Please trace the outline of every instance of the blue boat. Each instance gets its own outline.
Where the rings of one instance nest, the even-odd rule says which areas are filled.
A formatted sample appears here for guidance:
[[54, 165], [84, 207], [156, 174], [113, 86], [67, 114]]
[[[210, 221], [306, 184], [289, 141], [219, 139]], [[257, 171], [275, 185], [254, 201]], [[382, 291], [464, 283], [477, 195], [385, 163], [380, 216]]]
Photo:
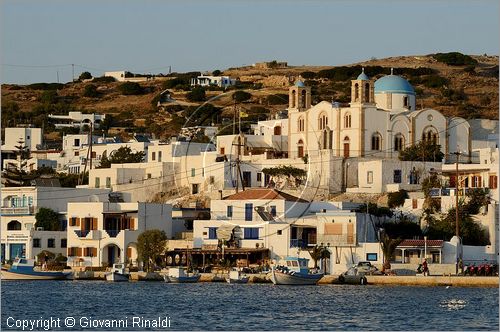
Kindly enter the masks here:
[[71, 272], [53, 271], [43, 271], [35, 270], [35, 261], [31, 259], [20, 258], [16, 258], [12, 266], [8, 269], [2, 269], [1, 274], [2, 280], [48, 280], [67, 279]]
[[308, 259], [289, 256], [285, 258], [285, 265], [272, 266], [271, 277], [272, 282], [276, 285], [316, 285], [318, 282], [324, 275], [323, 273], [315, 272], [311, 272], [308, 267]]

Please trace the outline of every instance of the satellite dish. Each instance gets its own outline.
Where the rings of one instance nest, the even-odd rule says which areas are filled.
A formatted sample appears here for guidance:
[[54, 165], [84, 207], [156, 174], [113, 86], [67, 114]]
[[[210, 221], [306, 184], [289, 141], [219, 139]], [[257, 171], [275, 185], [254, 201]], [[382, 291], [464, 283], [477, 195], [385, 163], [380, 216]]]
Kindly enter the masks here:
[[98, 202], [100, 201], [98, 196], [96, 195], [91, 195], [88, 197], [88, 201], [91, 202]]

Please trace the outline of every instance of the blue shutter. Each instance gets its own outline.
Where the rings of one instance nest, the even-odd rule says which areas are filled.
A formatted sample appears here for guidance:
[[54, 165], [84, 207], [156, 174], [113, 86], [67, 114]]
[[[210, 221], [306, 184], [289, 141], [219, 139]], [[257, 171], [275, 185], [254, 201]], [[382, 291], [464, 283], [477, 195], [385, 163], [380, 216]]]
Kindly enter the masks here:
[[209, 231], [208, 233], [209, 237], [207, 238], [212, 239], [217, 239], [217, 228], [215, 227], [209, 227]]
[[244, 228], [244, 239], [259, 239], [259, 228]]
[[227, 217], [231, 217], [229, 218], [233, 217], [233, 206], [227, 206]]
[[251, 203], [246, 203], [245, 206], [245, 221], [252, 221], [253, 211], [253, 204]]

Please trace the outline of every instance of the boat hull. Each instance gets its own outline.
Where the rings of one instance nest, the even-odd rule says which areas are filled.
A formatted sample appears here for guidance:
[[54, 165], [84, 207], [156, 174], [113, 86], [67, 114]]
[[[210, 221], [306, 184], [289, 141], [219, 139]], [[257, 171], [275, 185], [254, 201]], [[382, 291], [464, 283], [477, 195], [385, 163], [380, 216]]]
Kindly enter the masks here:
[[177, 277], [169, 276], [165, 275], [164, 278], [165, 282], [174, 283], [194, 283], [198, 282], [201, 276], [201, 275], [190, 276], [186, 277]]
[[231, 284], [244, 284], [248, 283], [249, 279], [249, 277], [243, 277], [238, 279], [230, 278], [226, 278], [226, 281]]
[[276, 285], [316, 285], [323, 276], [323, 274], [306, 274], [296, 273], [290, 274], [292, 273], [281, 272], [274, 269], [271, 273], [271, 281]]
[[115, 272], [111, 272], [106, 274], [106, 279], [107, 281], [118, 282], [125, 282], [129, 281], [129, 275]]
[[71, 273], [57, 272], [43, 272], [35, 271], [28, 273], [24, 273], [14, 272], [6, 270], [1, 270], [1, 279], [4, 280], [63, 280], [68, 278]]

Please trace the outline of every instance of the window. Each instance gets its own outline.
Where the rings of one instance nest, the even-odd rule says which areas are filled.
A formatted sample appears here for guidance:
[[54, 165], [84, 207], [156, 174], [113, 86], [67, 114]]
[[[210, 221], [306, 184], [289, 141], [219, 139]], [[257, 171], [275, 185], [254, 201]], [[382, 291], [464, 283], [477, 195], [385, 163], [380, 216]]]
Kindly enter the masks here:
[[208, 232], [208, 239], [217, 239], [217, 228], [215, 227], [209, 227]]
[[257, 182], [260, 184], [262, 181], [262, 174], [261, 172], [257, 172]]
[[196, 173], [196, 169], [195, 168], [191, 168], [191, 177], [195, 177]]
[[51, 238], [50, 237], [47, 241], [47, 247], [50, 248], [55, 248], [55, 239]]
[[304, 157], [304, 149], [303, 142], [304, 141], [300, 140], [298, 142], [298, 158], [300, 158]]
[[151, 173], [147, 173], [147, 179], [151, 179], [152, 178], [152, 174]]
[[74, 143], [73, 146], [80, 146], [80, 139], [74, 139]]
[[299, 116], [298, 123], [298, 130], [299, 132], [303, 132], [304, 130], [304, 118], [302, 115], [300, 118]]
[[402, 181], [402, 171], [400, 170], [394, 170], [393, 182], [396, 183], [401, 183]]
[[227, 206], [227, 217], [231, 218], [232, 216], [233, 218], [233, 206]]
[[253, 204], [251, 203], [246, 203], [245, 206], [245, 221], [252, 221], [253, 213]]
[[371, 145], [371, 149], [377, 151], [381, 150], [381, 135], [377, 133], [376, 133], [372, 135]]
[[369, 83], [365, 83], [364, 96], [364, 102], [370, 102], [370, 85]]
[[7, 230], [21, 230], [21, 224], [20, 222], [16, 220], [11, 220], [7, 225]]
[[366, 260], [369, 261], [377, 261], [378, 259], [378, 254], [376, 253], [367, 253], [366, 256]]
[[64, 238], [60, 240], [60, 244], [61, 248], [66, 248], [67, 246], [67, 239]]
[[368, 184], [372, 184], [373, 182], [373, 173], [372, 171], [368, 171], [367, 174], [367, 182]]
[[419, 173], [414, 167], [414, 169], [410, 171], [409, 178], [409, 184], [419, 184], [419, 180], [420, 178]]
[[394, 151], [402, 151], [404, 146], [404, 138], [401, 134], [397, 134], [394, 138]]
[[277, 230], [277, 235], [282, 235], [282, 230]]
[[162, 151], [158, 151], [158, 162], [161, 162], [162, 160]]
[[497, 176], [495, 175], [490, 175], [489, 178], [489, 188], [492, 189], [497, 189]]
[[434, 128], [432, 128], [427, 130], [422, 133], [422, 141], [428, 142], [432, 142], [433, 144], [437, 144], [439, 140], [439, 138], [437, 132]]
[[404, 107], [408, 107], [409, 105], [408, 100], [408, 96], [405, 96], [403, 99]]
[[345, 114], [344, 119], [344, 127], [347, 128], [351, 128], [351, 117], [350, 113], [346, 113], [348, 114]]
[[198, 194], [199, 192], [199, 184], [192, 184], [192, 194]]
[[95, 159], [96, 157], [97, 156], [95, 151], [92, 151], [91, 156], [92, 159]]
[[359, 99], [359, 85], [360, 84], [356, 83], [354, 89], [355, 89], [354, 94], [354, 101], [358, 101]]
[[74, 156], [79, 156], [79, 151], [75, 151], [74, 154]]
[[110, 177], [106, 177], [106, 188], [111, 188], [111, 179]]
[[152, 161], [154, 161], [156, 160], [156, 152], [152, 152], [152, 159], [151, 157]]
[[277, 211], [276, 206], [270, 206], [270, 208], [271, 212], [270, 210], [271, 215], [275, 217], [277, 215]]
[[225, 149], [226, 148], [222, 147], [220, 149], [220, 154], [225, 154]]
[[259, 228], [244, 228], [244, 239], [259, 239]]
[[472, 179], [472, 187], [477, 188], [482, 187], [482, 177], [480, 176], [473, 176]]
[[323, 113], [319, 116], [318, 121], [318, 126], [319, 130], [322, 130], [326, 128], [328, 124], [328, 116], [327, 118], [326, 114]]
[[34, 238], [33, 241], [33, 248], [40, 248], [41, 246], [41, 240], [38, 238]]
[[100, 179], [101, 178], [97, 177], [95, 179], [95, 188], [99, 188], [100, 186]]

